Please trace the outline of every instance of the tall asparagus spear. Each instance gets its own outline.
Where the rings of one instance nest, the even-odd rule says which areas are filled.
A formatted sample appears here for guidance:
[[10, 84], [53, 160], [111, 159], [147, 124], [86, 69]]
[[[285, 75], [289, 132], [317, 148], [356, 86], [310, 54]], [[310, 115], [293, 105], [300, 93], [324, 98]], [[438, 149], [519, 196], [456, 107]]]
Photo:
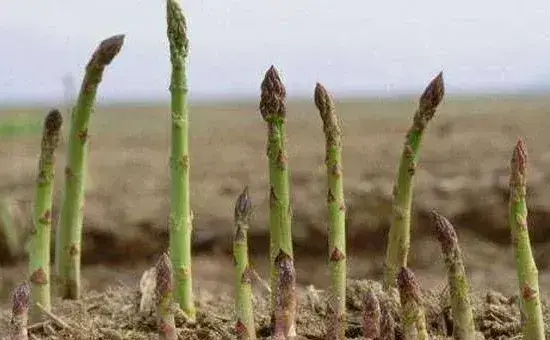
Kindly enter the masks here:
[[174, 316], [172, 308], [173, 296], [173, 272], [171, 262], [167, 254], [163, 253], [157, 262], [156, 267], [156, 288], [157, 320], [159, 339], [164, 340], [177, 340], [177, 335]]
[[420, 98], [419, 106], [414, 116], [413, 123], [407, 134], [401, 157], [397, 178], [394, 188], [394, 195], [392, 221], [387, 246], [385, 264], [385, 275], [384, 286], [386, 290], [396, 287], [396, 278], [401, 267], [406, 267], [410, 245], [410, 230], [413, 184], [413, 178], [419, 158], [419, 152], [425, 128], [434, 115], [437, 107], [443, 99], [444, 93], [444, 85], [442, 73], [439, 73], [428, 85]]
[[189, 319], [194, 320], [196, 314], [193, 295], [191, 250], [192, 232], [192, 216], [190, 206], [189, 171], [190, 164], [189, 159], [189, 135], [187, 64], [189, 45], [186, 19], [177, 0], [167, 0], [167, 32], [170, 49], [170, 57], [172, 68], [170, 89], [171, 93], [172, 126], [171, 143], [171, 157], [170, 161], [171, 173], [171, 204], [170, 227], [170, 240], [171, 258], [175, 275], [175, 292], [176, 300]]
[[544, 324], [540, 299], [540, 295], [538, 279], [538, 270], [532, 254], [527, 221], [527, 217], [528, 213], [526, 203], [526, 178], [527, 152], [524, 142], [520, 139], [515, 147], [511, 161], [511, 171], [509, 183], [510, 190], [509, 203], [509, 212], [508, 219], [511, 230], [515, 253], [517, 274], [520, 293], [520, 304], [522, 319], [522, 327], [524, 339], [529, 340], [545, 340]]
[[428, 340], [429, 338], [427, 330], [425, 314], [421, 299], [421, 293], [419, 285], [412, 271], [404, 267], [403, 267], [398, 276], [398, 284], [400, 295], [402, 310], [402, 320], [403, 336], [405, 340]]
[[450, 288], [453, 319], [453, 338], [459, 340], [472, 340], [476, 339], [475, 325], [470, 300], [470, 289], [462, 258], [462, 252], [459, 246], [457, 235], [451, 223], [443, 216], [432, 210], [431, 215], [432, 221], [436, 228], [436, 234], [444, 256], [448, 274], [448, 280]]
[[41, 147], [40, 159], [38, 165], [37, 185], [33, 215], [33, 234], [31, 238], [29, 257], [29, 269], [32, 297], [33, 303], [31, 309], [31, 320], [35, 323], [40, 317], [41, 313], [35, 303], [39, 302], [48, 312], [51, 308], [50, 275], [50, 253], [52, 201], [55, 166], [55, 151], [59, 143], [60, 135], [60, 130], [62, 123], [62, 116], [58, 109], [52, 109], [45, 119]]
[[326, 156], [327, 182], [328, 189], [327, 196], [329, 219], [329, 252], [328, 256], [331, 275], [331, 313], [328, 324], [327, 339], [345, 339], [345, 333], [347, 321], [346, 314], [346, 246], [345, 203], [343, 187], [342, 160], [342, 139], [339, 119], [335, 112], [333, 100], [323, 85], [317, 83], [314, 93], [315, 102], [323, 122], [323, 128], [326, 139]]
[[251, 274], [248, 257], [248, 252], [247, 231], [249, 227], [249, 221], [252, 209], [252, 203], [248, 191], [248, 186], [243, 191], [239, 196], [236, 202], [234, 216], [236, 228], [233, 244], [233, 252], [236, 268], [236, 287], [237, 291], [236, 298], [236, 312], [237, 316], [236, 325], [237, 335], [239, 340], [255, 340], [256, 338], [252, 295]]
[[28, 313], [30, 305], [30, 287], [27, 282], [23, 282], [14, 289], [12, 297], [12, 317], [10, 327], [10, 340], [28, 340]]
[[85, 74], [75, 108], [72, 115], [65, 172], [65, 184], [63, 201], [60, 214], [60, 223], [56, 241], [56, 272], [60, 287], [61, 298], [76, 299], [80, 298], [80, 274], [81, 246], [85, 183], [86, 179], [88, 144], [88, 127], [91, 114], [94, 108], [97, 90], [102, 79], [105, 69], [117, 55], [121, 49], [124, 42], [124, 35], [115, 35], [101, 42], [93, 54], [86, 67]]
[[286, 90], [274, 66], [271, 66], [267, 72], [261, 85], [260, 112], [268, 127], [268, 138], [267, 155], [269, 159], [270, 205], [270, 255], [271, 271], [270, 283], [272, 292], [271, 301], [271, 313], [273, 321], [277, 302], [277, 288], [278, 275], [276, 259], [279, 254], [290, 259], [290, 263], [293, 267], [293, 254], [291, 220], [289, 173], [287, 159], [286, 146]]

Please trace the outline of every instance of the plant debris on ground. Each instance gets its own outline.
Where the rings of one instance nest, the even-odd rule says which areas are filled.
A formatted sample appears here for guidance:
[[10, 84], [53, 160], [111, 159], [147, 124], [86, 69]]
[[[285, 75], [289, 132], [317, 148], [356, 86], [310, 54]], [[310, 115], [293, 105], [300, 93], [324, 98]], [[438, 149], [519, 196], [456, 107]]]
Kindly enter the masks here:
[[[111, 339], [145, 340], [157, 338], [156, 318], [152, 309], [140, 308], [141, 294], [139, 288], [120, 285], [101, 293], [89, 292], [80, 301], [54, 300], [52, 314], [44, 321], [30, 326], [31, 338], [44, 340], [65, 339], [77, 339], [88, 340]], [[195, 323], [189, 323], [182, 312], [175, 314], [179, 339], [200, 340], [214, 340], [235, 339], [234, 326], [234, 302], [232, 294], [222, 295], [213, 295], [204, 290], [197, 293], [197, 319]], [[505, 296], [497, 292], [491, 291], [483, 294], [477, 292], [474, 296], [474, 312], [477, 329], [485, 339], [520, 339], [520, 319], [517, 296]], [[298, 339], [323, 340], [325, 331], [325, 319], [328, 315], [328, 293], [311, 286], [299, 288], [299, 301], [297, 317]], [[379, 300], [383, 301], [389, 299], [379, 282], [367, 280], [350, 280], [347, 287], [347, 295], [348, 325], [346, 335], [348, 339], [363, 339], [362, 315], [364, 298], [369, 289], [373, 289]], [[423, 292], [428, 327], [431, 335], [438, 339], [451, 339], [452, 323], [448, 288], [441, 291]], [[269, 339], [269, 294], [263, 288], [256, 285], [254, 299], [258, 339]], [[0, 326], [2, 330], [8, 329], [11, 313], [3, 312]], [[390, 303], [392, 314], [396, 321], [400, 319], [397, 304]], [[544, 302], [545, 323], [550, 322], [550, 310]], [[396, 328], [396, 340], [400, 335], [400, 329]]]

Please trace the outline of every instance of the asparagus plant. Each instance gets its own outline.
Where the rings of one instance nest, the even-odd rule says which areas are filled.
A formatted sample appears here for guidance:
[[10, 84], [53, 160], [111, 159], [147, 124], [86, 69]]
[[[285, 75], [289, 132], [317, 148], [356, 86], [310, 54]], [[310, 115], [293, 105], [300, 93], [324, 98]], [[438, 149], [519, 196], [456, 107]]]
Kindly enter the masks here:
[[389, 300], [386, 299], [380, 302], [380, 335], [379, 340], [395, 340], [395, 330], [396, 326], [394, 317], [392, 316], [391, 311]]
[[[29, 268], [32, 297], [32, 301], [40, 303], [47, 311], [51, 310], [50, 273], [50, 255], [52, 212], [52, 205], [53, 185], [55, 169], [55, 151], [59, 143], [60, 135], [60, 130], [62, 123], [62, 116], [58, 109], [52, 109], [45, 118], [38, 169], [36, 193], [33, 214], [33, 233], [30, 240], [29, 263]], [[33, 304], [31, 308], [31, 320], [37, 321], [42, 312]]]
[[292, 240], [289, 174], [287, 161], [286, 142], [286, 90], [274, 66], [271, 66], [265, 75], [261, 88], [260, 112], [268, 127], [267, 155], [269, 159], [270, 203], [270, 220], [269, 224], [270, 244], [270, 284], [272, 293], [271, 298], [271, 315], [273, 320], [277, 302], [276, 294], [277, 290], [277, 256], [281, 253], [284, 258], [290, 258], [289, 264], [293, 266], [293, 251]]
[[364, 338], [367, 340], [375, 340], [379, 339], [380, 335], [381, 309], [379, 301], [376, 295], [372, 289], [369, 289], [364, 299], [364, 309], [363, 320]]
[[274, 326], [274, 340], [290, 340], [296, 336], [296, 329], [295, 322], [297, 305], [295, 285], [296, 285], [296, 276], [293, 261], [294, 260], [283, 251], [280, 251], [276, 258], [277, 272], [278, 277], [276, 289], [276, 304]]
[[413, 178], [419, 158], [419, 153], [422, 139], [427, 125], [434, 115], [438, 106], [444, 97], [444, 83], [442, 73], [439, 73], [428, 85], [420, 98], [418, 108], [415, 112], [412, 125], [408, 131], [402, 153], [395, 185], [393, 191], [393, 202], [392, 221], [389, 233], [385, 262], [385, 270], [384, 287], [388, 290], [395, 288], [397, 275], [401, 267], [406, 267], [410, 245], [410, 231], [413, 185]]
[[160, 340], [177, 340], [177, 334], [174, 315], [172, 306], [173, 300], [173, 272], [171, 262], [167, 254], [163, 253], [157, 262], [156, 267], [156, 287], [157, 321], [159, 336]]
[[65, 172], [65, 183], [63, 200], [60, 215], [60, 223], [56, 241], [56, 274], [59, 281], [60, 294], [62, 298], [75, 299], [80, 298], [80, 267], [84, 196], [88, 150], [88, 127], [91, 114], [94, 108], [97, 90], [102, 80], [105, 69], [117, 55], [121, 49], [124, 42], [124, 35], [115, 35], [101, 42], [87, 64], [79, 95], [72, 115], [70, 131], [68, 139], [68, 148]]
[[167, 34], [169, 43], [170, 57], [172, 67], [170, 88], [171, 96], [171, 156], [170, 160], [171, 176], [171, 196], [170, 233], [170, 253], [175, 275], [175, 294], [176, 300], [189, 319], [194, 320], [196, 314], [193, 295], [191, 253], [192, 231], [192, 215], [190, 206], [189, 173], [190, 164], [189, 159], [189, 130], [187, 64], [189, 45], [186, 19], [177, 0], [167, 0]]
[[243, 191], [238, 198], [235, 206], [234, 217], [236, 229], [233, 244], [233, 252], [236, 268], [236, 286], [237, 290], [236, 297], [236, 324], [235, 328], [239, 340], [252, 340], [256, 339], [252, 294], [252, 274], [249, 266], [248, 251], [247, 231], [249, 227], [249, 221], [252, 209], [252, 203], [248, 191], [248, 187], [245, 187]]
[[345, 339], [345, 333], [347, 321], [346, 314], [346, 246], [345, 203], [343, 187], [342, 158], [342, 138], [339, 120], [336, 114], [333, 99], [322, 84], [317, 83], [314, 93], [314, 99], [323, 123], [323, 128], [326, 140], [326, 156], [325, 160], [327, 173], [327, 199], [329, 219], [329, 233], [328, 244], [329, 252], [328, 256], [331, 275], [331, 315], [329, 319], [327, 338], [332, 339]]
[[406, 340], [429, 340], [424, 309], [422, 304], [420, 287], [412, 271], [407, 268], [403, 267], [398, 275], [398, 285], [402, 309], [402, 322], [403, 338]]
[[14, 289], [12, 296], [12, 316], [10, 326], [10, 340], [28, 340], [28, 335], [27, 325], [28, 323], [28, 315], [31, 299], [30, 287], [28, 282], [23, 282]]
[[511, 161], [511, 172], [509, 182], [509, 209], [508, 220], [512, 236], [516, 260], [516, 266], [520, 295], [519, 293], [522, 319], [522, 328], [524, 339], [529, 340], [541, 340], [545, 339], [544, 324], [541, 305], [538, 278], [538, 270], [535, 263], [531, 249], [527, 219], [528, 212], [526, 202], [526, 180], [527, 152], [524, 142], [520, 139], [515, 147]]
[[448, 273], [448, 281], [450, 289], [451, 301], [451, 306], [453, 318], [453, 338], [459, 340], [471, 340], [476, 339], [476, 332], [470, 298], [470, 289], [462, 257], [462, 252], [459, 245], [457, 236], [454, 228], [447, 218], [432, 210], [431, 218], [435, 226], [437, 238], [440, 243]]

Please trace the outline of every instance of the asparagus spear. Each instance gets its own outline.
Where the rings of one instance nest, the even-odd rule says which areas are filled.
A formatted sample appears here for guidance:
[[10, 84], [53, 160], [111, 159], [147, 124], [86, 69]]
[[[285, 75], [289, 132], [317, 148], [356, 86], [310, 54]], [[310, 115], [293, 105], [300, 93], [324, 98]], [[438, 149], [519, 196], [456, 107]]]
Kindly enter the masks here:
[[346, 306], [346, 236], [345, 213], [345, 203], [343, 187], [342, 160], [342, 139], [339, 119], [335, 111], [333, 100], [323, 85], [317, 83], [314, 93], [315, 102], [323, 122], [323, 128], [326, 139], [326, 156], [327, 184], [328, 188], [327, 197], [329, 220], [329, 252], [328, 256], [331, 275], [331, 313], [328, 324], [328, 331], [327, 338], [332, 339], [345, 339], [345, 332], [347, 323]]
[[[41, 147], [41, 152], [38, 167], [37, 185], [33, 215], [33, 233], [31, 239], [29, 254], [29, 270], [32, 296], [32, 300], [39, 303], [47, 310], [51, 310], [50, 273], [50, 255], [51, 225], [53, 185], [55, 168], [55, 151], [59, 143], [60, 135], [60, 130], [62, 123], [62, 116], [58, 109], [52, 109], [45, 119]], [[31, 308], [31, 320], [35, 322], [40, 318], [41, 312], [34, 303]]]
[[171, 141], [171, 156], [170, 160], [171, 176], [170, 254], [175, 274], [175, 297], [180, 306], [190, 320], [195, 320], [196, 314], [193, 295], [192, 278], [191, 244], [192, 238], [192, 217], [190, 205], [189, 174], [190, 163], [189, 158], [189, 125], [188, 100], [187, 64], [189, 45], [186, 19], [177, 0], [167, 0], [167, 33], [170, 49], [170, 57], [172, 68], [170, 89], [171, 93], [172, 126]]
[[398, 285], [402, 308], [402, 318], [403, 336], [405, 340], [429, 340], [424, 309], [422, 305], [420, 288], [412, 271], [404, 267], [403, 267], [398, 276]]
[[364, 336], [366, 340], [376, 340], [380, 338], [381, 309], [379, 300], [370, 288], [365, 297], [364, 302], [364, 311], [363, 320], [364, 332]]
[[157, 312], [157, 321], [159, 336], [160, 340], [177, 340], [177, 334], [172, 306], [173, 300], [173, 272], [170, 260], [167, 254], [163, 253], [157, 262], [156, 267], [156, 290]]
[[243, 191], [239, 196], [236, 203], [234, 216], [236, 228], [233, 244], [233, 252], [236, 268], [236, 286], [237, 290], [236, 303], [236, 313], [237, 317], [236, 326], [237, 335], [239, 340], [256, 340], [252, 295], [251, 278], [251, 273], [249, 265], [248, 252], [247, 231], [249, 227], [249, 221], [252, 209], [252, 203], [248, 191], [248, 187], [245, 187]]
[[392, 220], [386, 252], [384, 286], [387, 291], [396, 286], [396, 278], [401, 267], [406, 267], [410, 245], [410, 229], [413, 183], [413, 178], [419, 158], [420, 147], [426, 126], [433, 117], [444, 95], [444, 85], [442, 73], [439, 73], [430, 83], [420, 97], [419, 106], [414, 116], [413, 123], [407, 134], [401, 157], [397, 178], [394, 188], [394, 196]]
[[379, 340], [395, 340], [395, 320], [391, 313], [390, 305], [388, 300], [384, 300], [380, 302], [380, 335]]
[[277, 271], [278, 277], [276, 293], [277, 300], [276, 301], [274, 336], [275, 340], [290, 340], [296, 336], [296, 328], [295, 323], [297, 304], [295, 286], [296, 277], [292, 258], [282, 251], [281, 251], [276, 258]]
[[[281, 252], [290, 261], [286, 264], [293, 266], [293, 254], [291, 220], [290, 193], [288, 162], [286, 148], [286, 90], [274, 66], [271, 66], [267, 72], [261, 85], [260, 112], [268, 127], [268, 138], [267, 155], [269, 159], [270, 205], [270, 255], [271, 271], [270, 284], [272, 293], [271, 298], [271, 317], [274, 322], [274, 314], [277, 307], [277, 284], [278, 280], [277, 257]], [[288, 288], [294, 291], [294, 286]]]
[[87, 64], [84, 77], [76, 105], [72, 114], [65, 173], [65, 184], [63, 201], [60, 215], [60, 223], [56, 243], [56, 272], [60, 285], [60, 294], [62, 298], [73, 299], [80, 299], [80, 274], [82, 227], [83, 217], [84, 195], [88, 149], [88, 127], [91, 114], [94, 108], [97, 90], [102, 79], [105, 69], [117, 55], [121, 49], [124, 42], [124, 35], [116, 35], [102, 41]]
[[28, 340], [28, 333], [27, 326], [31, 295], [29, 283], [23, 282], [14, 289], [12, 297], [12, 316], [10, 326], [10, 335], [12, 340]]
[[520, 295], [520, 304], [522, 319], [522, 327], [524, 339], [529, 340], [545, 340], [544, 324], [540, 299], [540, 295], [538, 279], [538, 270], [532, 254], [527, 221], [528, 210], [526, 204], [526, 178], [527, 152], [524, 142], [520, 139], [515, 147], [511, 161], [511, 171], [509, 183], [510, 190], [509, 203], [509, 212], [508, 219], [511, 230], [516, 260], [516, 266]]
[[451, 223], [443, 216], [432, 210], [431, 215], [432, 221], [436, 228], [436, 234], [444, 256], [447, 269], [451, 296], [451, 305], [453, 317], [453, 338], [459, 340], [472, 340], [476, 339], [475, 325], [470, 300], [470, 289], [462, 258], [462, 252], [459, 246], [457, 235]]

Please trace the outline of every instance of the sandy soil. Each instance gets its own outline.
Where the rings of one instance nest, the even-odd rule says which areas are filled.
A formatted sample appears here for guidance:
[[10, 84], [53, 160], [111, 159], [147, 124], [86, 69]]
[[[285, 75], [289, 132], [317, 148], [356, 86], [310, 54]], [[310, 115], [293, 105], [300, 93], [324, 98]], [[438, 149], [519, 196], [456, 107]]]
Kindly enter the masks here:
[[[413, 243], [410, 265], [418, 274], [427, 289], [444, 286], [443, 267], [439, 247], [435, 242], [426, 213], [434, 207], [455, 224], [466, 258], [466, 264], [474, 286], [481, 290], [496, 289], [509, 293], [515, 293], [514, 261], [506, 221], [508, 168], [512, 149], [519, 135], [525, 139], [529, 153], [529, 200], [531, 233], [544, 294], [550, 291], [550, 199], [548, 190], [550, 157], [548, 142], [550, 100], [543, 98], [483, 98], [446, 100], [428, 129], [415, 179], [415, 196], [413, 226]], [[167, 107], [133, 105], [97, 109], [90, 130], [91, 145], [86, 199], [83, 248], [84, 276], [87, 287], [100, 290], [113, 283], [122, 282], [134, 286], [141, 273], [167, 245], [166, 223], [169, 206], [169, 119]], [[191, 160], [192, 206], [194, 213], [195, 274], [202, 287], [231, 287], [232, 274], [229, 257], [234, 199], [245, 185], [249, 185], [255, 209], [251, 238], [251, 248], [255, 264], [263, 276], [267, 271], [267, 162], [265, 154], [266, 129], [254, 103], [217, 103], [192, 107]], [[380, 279], [391, 206], [391, 191], [404, 138], [416, 104], [414, 99], [338, 103], [344, 130], [344, 168], [351, 278]], [[326, 286], [326, 226], [324, 144], [320, 120], [312, 102], [294, 102], [289, 107], [288, 132], [293, 202], [295, 247], [299, 283]], [[22, 230], [28, 228], [40, 135], [3, 138], [0, 144], [0, 191]], [[25, 274], [23, 247], [11, 255], [4, 244], [0, 244], [1, 292], [3, 298]], [[63, 144], [58, 155], [55, 218], [59, 209], [65, 153]], [[29, 109], [26, 113], [44, 114], [45, 110]], [[5, 115], [22, 114], [17, 110], [8, 110]]]

